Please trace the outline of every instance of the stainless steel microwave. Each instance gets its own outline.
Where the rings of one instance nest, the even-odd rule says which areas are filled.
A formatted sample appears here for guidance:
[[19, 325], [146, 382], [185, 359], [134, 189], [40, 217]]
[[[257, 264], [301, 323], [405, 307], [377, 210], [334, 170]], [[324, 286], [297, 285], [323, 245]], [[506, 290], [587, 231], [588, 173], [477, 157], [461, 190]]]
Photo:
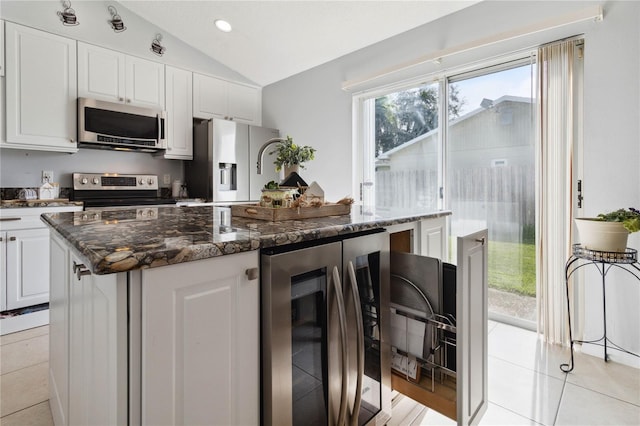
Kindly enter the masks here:
[[159, 109], [146, 108], [85, 98], [78, 98], [78, 137], [79, 145], [83, 147], [122, 150], [131, 150], [147, 152], [156, 152], [166, 148], [165, 135], [166, 112]]

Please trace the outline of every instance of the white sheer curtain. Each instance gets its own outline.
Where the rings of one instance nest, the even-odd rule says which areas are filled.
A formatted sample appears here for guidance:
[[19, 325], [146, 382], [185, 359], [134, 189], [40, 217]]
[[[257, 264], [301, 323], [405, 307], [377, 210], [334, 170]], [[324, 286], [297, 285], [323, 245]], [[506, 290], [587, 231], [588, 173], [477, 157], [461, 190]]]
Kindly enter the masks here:
[[574, 135], [574, 56], [576, 40], [568, 40], [543, 46], [538, 49], [538, 73], [537, 78], [538, 94], [536, 172], [537, 187], [536, 191], [537, 213], [536, 233], [538, 241], [537, 248], [537, 288], [538, 330], [549, 343], [568, 344], [569, 340], [564, 269], [565, 263], [571, 254], [572, 230], [572, 179]]

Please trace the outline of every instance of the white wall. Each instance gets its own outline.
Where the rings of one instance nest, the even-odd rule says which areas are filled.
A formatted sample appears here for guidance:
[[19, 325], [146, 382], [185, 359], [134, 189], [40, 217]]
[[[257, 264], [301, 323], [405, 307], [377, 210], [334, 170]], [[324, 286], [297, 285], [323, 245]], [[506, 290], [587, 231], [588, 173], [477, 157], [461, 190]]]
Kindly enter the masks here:
[[[579, 23], [541, 32], [444, 58], [441, 64], [428, 63], [380, 80], [375, 83], [388, 82], [395, 78], [428, 74], [578, 34], [584, 34], [586, 42], [584, 105], [584, 195], [585, 199], [584, 216], [592, 216], [600, 212], [630, 206], [640, 207], [640, 60], [640, 2], [594, 2], [484, 1], [474, 6], [263, 88], [263, 122], [266, 126], [279, 128], [282, 134], [290, 134], [297, 143], [315, 146], [318, 151], [316, 157], [301, 174], [308, 181], [316, 180], [325, 189], [328, 200], [336, 200], [350, 191], [352, 171], [352, 95], [340, 89], [344, 81], [365, 77], [417, 57], [512, 30], [551, 20], [599, 4], [604, 7], [605, 21]], [[611, 339], [628, 350], [640, 353], [640, 316], [637, 307], [640, 301], [640, 283], [634, 281], [629, 274], [615, 274], [608, 289], [608, 326]], [[588, 275], [586, 284], [586, 337], [597, 337], [602, 328], [602, 306], [598, 277]], [[636, 357], [624, 357], [615, 352], [612, 359], [639, 365]], [[630, 246], [640, 250], [640, 232], [630, 235]], [[564, 285], [562, 277], [558, 277], [558, 285]]]
[[135, 173], [154, 174], [160, 176], [160, 187], [170, 187], [169, 183], [164, 185], [162, 176], [169, 173], [171, 181], [183, 178], [182, 161], [176, 160], [165, 160], [148, 153], [134, 152], [125, 152], [89, 149], [80, 149], [76, 154], [59, 153], [39, 151], [4, 149], [0, 151], [0, 187], [38, 187], [42, 184], [41, 179], [41, 170], [54, 171], [54, 181], [59, 183], [61, 187], [72, 187], [71, 173], [82, 172]]
[[[252, 83], [241, 75], [161, 30], [116, 2], [110, 1], [91, 1], [73, 0], [72, 5], [80, 24], [72, 27], [62, 25], [56, 13], [63, 10], [61, 1], [2, 1], [0, 8], [0, 18], [9, 21], [66, 37], [101, 46], [146, 59], [241, 82]], [[146, 173], [161, 175], [170, 174], [172, 181], [183, 177], [182, 160], [164, 160], [147, 153], [141, 153], [106, 151], [81, 148], [77, 154], [69, 154], [7, 149], [0, 150], [0, 187], [36, 187], [41, 185], [40, 175], [42, 170], [54, 171], [54, 179], [63, 187], [71, 187], [71, 172], [91, 172]], [[121, 33], [114, 33], [107, 21], [111, 18], [107, 9], [108, 5], [114, 5], [128, 29]], [[157, 33], [163, 34], [162, 44], [168, 49], [161, 58], [150, 51], [150, 46]], [[160, 179], [161, 186], [168, 186]]]

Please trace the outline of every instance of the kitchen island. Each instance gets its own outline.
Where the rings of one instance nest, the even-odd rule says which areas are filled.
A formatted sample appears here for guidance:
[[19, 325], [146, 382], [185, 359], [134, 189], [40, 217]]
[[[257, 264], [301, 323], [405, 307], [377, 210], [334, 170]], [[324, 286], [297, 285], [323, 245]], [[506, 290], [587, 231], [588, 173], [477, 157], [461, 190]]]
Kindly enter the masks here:
[[444, 218], [452, 213], [448, 211], [396, 213], [392, 212], [374, 212], [361, 206], [353, 206], [350, 215], [272, 222], [240, 217], [229, 218], [228, 209], [208, 206], [196, 207], [155, 207], [81, 212], [71, 215], [60, 214], [44, 216], [44, 221], [59, 234], [84, 258], [86, 265], [91, 272], [99, 275], [164, 266], [271, 247], [313, 240], [373, 229], [415, 223], [429, 219]]
[[260, 420], [260, 337], [259, 254], [261, 249], [335, 237], [380, 228], [413, 233], [411, 244], [419, 250], [444, 252], [444, 223], [449, 211], [402, 214], [378, 214], [353, 205], [350, 215], [293, 221], [269, 222], [227, 216], [228, 210], [212, 207], [164, 207], [51, 214], [42, 216], [51, 229], [50, 400], [55, 424], [258, 424]]

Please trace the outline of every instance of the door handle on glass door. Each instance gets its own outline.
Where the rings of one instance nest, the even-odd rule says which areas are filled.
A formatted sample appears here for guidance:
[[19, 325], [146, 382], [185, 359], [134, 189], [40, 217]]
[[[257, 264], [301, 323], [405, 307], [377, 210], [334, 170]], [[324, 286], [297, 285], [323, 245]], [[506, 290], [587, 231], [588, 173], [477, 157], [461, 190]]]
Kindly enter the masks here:
[[350, 422], [350, 426], [357, 426], [362, 397], [362, 392], [364, 369], [364, 360], [365, 356], [364, 349], [364, 334], [363, 319], [358, 288], [353, 264], [350, 260], [348, 263], [348, 280], [354, 308], [357, 333], [357, 373], [356, 390]]
[[333, 294], [335, 295], [338, 312], [340, 334], [342, 370], [341, 375], [341, 388], [340, 405], [339, 407], [337, 425], [344, 425], [347, 408], [347, 398], [348, 376], [347, 372], [348, 354], [345, 307], [341, 282], [337, 266], [334, 266], [332, 273], [333, 279]]

